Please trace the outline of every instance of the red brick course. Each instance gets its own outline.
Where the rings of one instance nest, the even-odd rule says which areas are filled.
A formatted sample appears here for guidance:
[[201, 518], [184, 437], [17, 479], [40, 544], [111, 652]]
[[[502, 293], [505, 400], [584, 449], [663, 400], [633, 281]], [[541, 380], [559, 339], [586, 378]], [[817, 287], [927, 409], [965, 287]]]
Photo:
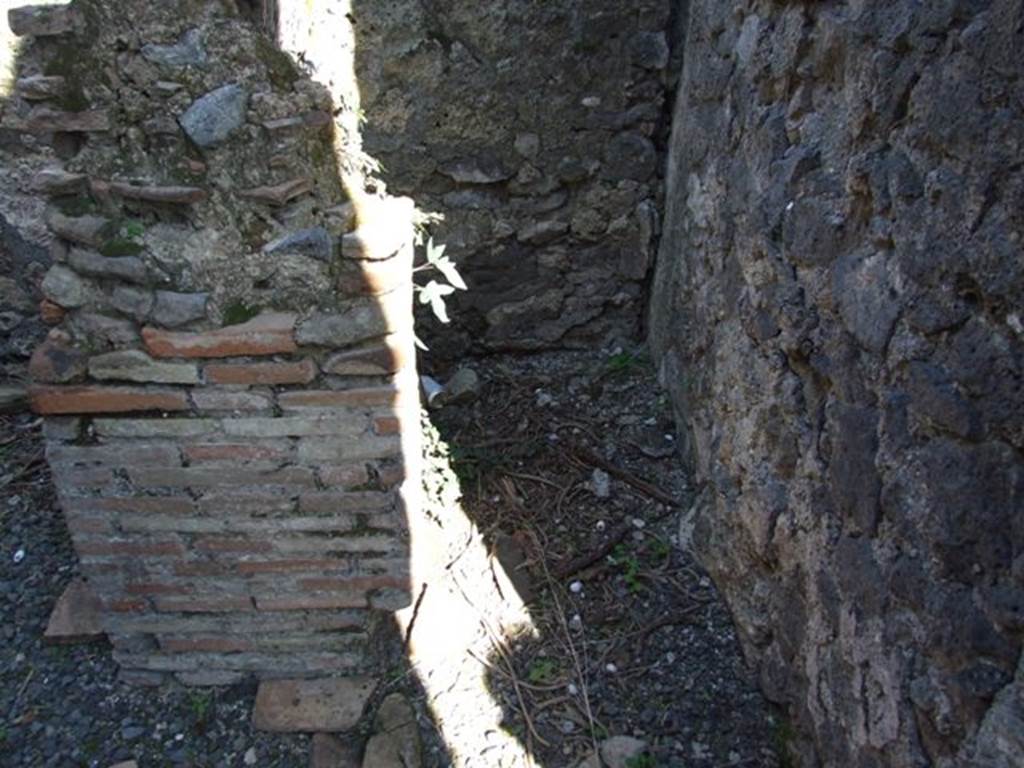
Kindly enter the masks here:
[[143, 328], [142, 335], [147, 351], [155, 357], [218, 358], [249, 355], [256, 356], [291, 353], [298, 349], [293, 334], [296, 321], [296, 315], [281, 313], [265, 313], [245, 323], [202, 333], [175, 332], [149, 327]]
[[301, 361], [239, 364], [209, 364], [204, 367], [204, 376], [208, 383], [227, 385], [272, 385], [305, 384], [314, 380], [318, 374], [318, 369], [312, 360], [306, 359]]
[[153, 389], [126, 387], [78, 386], [32, 386], [29, 393], [32, 409], [37, 413], [45, 415], [94, 413], [116, 413], [140, 411], [185, 411], [190, 408], [184, 390]]

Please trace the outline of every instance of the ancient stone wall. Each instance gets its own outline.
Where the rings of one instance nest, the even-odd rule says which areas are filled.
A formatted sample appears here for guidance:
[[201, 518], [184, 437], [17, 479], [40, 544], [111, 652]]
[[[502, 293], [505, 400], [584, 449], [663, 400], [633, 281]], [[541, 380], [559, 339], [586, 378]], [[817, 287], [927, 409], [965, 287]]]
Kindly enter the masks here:
[[1024, 7], [1016, 0], [785, 3], [692, 1], [669, 163], [665, 229], [651, 301], [651, 339], [704, 494], [683, 528], [730, 602], [745, 648], [760, 670], [762, 686], [793, 717], [794, 749], [805, 766], [1007, 766], [1024, 764], [1024, 673], [1020, 662], [1024, 622], [1024, 187]]
[[610, 336], [635, 334], [639, 328], [646, 282], [653, 259], [661, 197], [660, 144], [669, 80], [671, 6], [681, 3], [658, 0], [625, 3], [609, 0], [452, 2], [445, 0], [353, 0], [326, 4], [348, 8], [333, 15], [333, 23], [350, 25], [356, 42], [356, 64], [365, 150], [382, 164], [380, 174], [391, 192], [411, 196], [421, 210], [441, 212], [445, 220], [430, 230], [458, 262], [471, 290], [453, 297], [453, 326], [438, 333], [426, 318], [422, 330], [436, 356], [474, 349], [533, 349], [547, 346], [596, 344]]
[[4, 106], [2, 125], [46, 160], [30, 185], [44, 200], [55, 262], [42, 281], [42, 318], [54, 328], [30, 360], [32, 408], [46, 417], [47, 457], [85, 578], [103, 603], [103, 624], [125, 673], [139, 682], [157, 682], [169, 673], [191, 684], [229, 683], [245, 675], [302, 676], [367, 670], [376, 617], [409, 601], [406, 517], [414, 503], [418, 400], [412, 341], [412, 208], [408, 201], [368, 196], [361, 185], [361, 162], [342, 127], [351, 118], [264, 35], [229, 4], [190, 2], [132, 4], [132, 12], [106, 0], [77, 0], [68, 6], [15, 8], [8, 17], [12, 31], [28, 40], [19, 58], [16, 92]]

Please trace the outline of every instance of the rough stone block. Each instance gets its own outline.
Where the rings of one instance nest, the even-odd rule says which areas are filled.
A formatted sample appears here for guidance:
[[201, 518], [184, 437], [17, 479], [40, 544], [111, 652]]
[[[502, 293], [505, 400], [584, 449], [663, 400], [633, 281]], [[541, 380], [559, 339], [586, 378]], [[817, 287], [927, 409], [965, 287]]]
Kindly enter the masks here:
[[[390, 296], [384, 299], [353, 299], [337, 313], [315, 312], [300, 322], [296, 334], [298, 344], [340, 348], [393, 333], [403, 328], [408, 321], [409, 307], [399, 305], [397, 299]], [[400, 299], [400, 294], [392, 295]]]
[[113, 413], [139, 411], [183, 411], [189, 408], [185, 393], [181, 391], [122, 387], [78, 386], [35, 386], [30, 389], [30, 397], [33, 410], [41, 414]]
[[348, 376], [369, 375], [389, 375], [394, 373], [408, 365], [412, 356], [411, 344], [406, 344], [400, 335], [386, 336], [382, 343], [376, 343], [366, 347], [344, 351], [329, 357], [323, 366], [325, 373]]
[[61, 308], [76, 308], [84, 305], [97, 296], [97, 292], [94, 286], [82, 278], [75, 272], [63, 265], [55, 264], [48, 271], [41, 284], [41, 289], [46, 298]]
[[199, 380], [198, 366], [194, 363], [170, 362], [156, 360], [140, 350], [125, 350], [98, 355], [89, 360], [88, 369], [91, 377], [101, 380], [123, 380], [146, 383], [189, 384], [197, 384]]
[[368, 700], [376, 687], [376, 680], [364, 677], [350, 677], [313, 680], [289, 680], [265, 681], [259, 686], [253, 712], [253, 726], [260, 730], [280, 732], [332, 732], [349, 730], [358, 723]]
[[236, 84], [228, 84], [208, 93], [196, 100], [180, 118], [181, 127], [193, 142], [200, 147], [207, 148], [221, 143], [244, 124], [248, 99], [248, 94], [245, 89]]
[[155, 291], [155, 301], [152, 311], [152, 319], [155, 323], [167, 327], [176, 327], [205, 318], [208, 293], [183, 293], [164, 291]]
[[143, 46], [141, 50], [142, 56], [148, 61], [161, 66], [176, 68], [191, 66], [202, 67], [207, 63], [208, 57], [202, 39], [202, 35], [199, 29], [193, 28], [183, 33], [179, 40], [172, 44], [158, 44], [150, 43]]
[[17, 36], [54, 36], [73, 31], [75, 18], [72, 8], [68, 6], [46, 5], [29, 5], [9, 9], [7, 13], [8, 24], [12, 33]]
[[148, 279], [148, 271], [142, 260], [132, 256], [116, 257], [105, 257], [93, 251], [72, 248], [68, 256], [67, 264], [79, 273], [91, 276], [112, 278], [134, 283], [145, 283]]
[[103, 638], [100, 611], [100, 602], [91, 588], [82, 579], [73, 579], [59, 598], [51, 614], [44, 635], [44, 642], [55, 644], [65, 644], [97, 641]]
[[[86, 372], [86, 354], [65, 342], [66, 336], [60, 335], [55, 338], [49, 338], [35, 349], [29, 363], [28, 371], [33, 381], [45, 383], [67, 383], [82, 378]], [[60, 333], [51, 330], [51, 334]]]
[[167, 186], [163, 187], [135, 185], [119, 182], [110, 182], [108, 188], [111, 193], [126, 199], [162, 204], [190, 204], [203, 201], [208, 197], [208, 193], [201, 188], [186, 186]]
[[21, 97], [29, 101], [53, 99], [60, 96], [65, 86], [66, 78], [59, 76], [33, 75], [17, 79], [16, 87]]
[[297, 347], [293, 334], [296, 318], [294, 314], [278, 313], [265, 313], [248, 322], [202, 333], [172, 332], [149, 327], [143, 329], [142, 335], [148, 351], [153, 355], [159, 357], [215, 358], [250, 355], [257, 356], [296, 352]]
[[105, 110], [95, 110], [79, 112], [60, 111], [46, 106], [36, 106], [24, 118], [11, 114], [5, 115], [0, 122], [0, 127], [26, 133], [40, 133], [57, 132], [80, 133], [103, 132], [110, 130], [110, 122], [108, 114]]

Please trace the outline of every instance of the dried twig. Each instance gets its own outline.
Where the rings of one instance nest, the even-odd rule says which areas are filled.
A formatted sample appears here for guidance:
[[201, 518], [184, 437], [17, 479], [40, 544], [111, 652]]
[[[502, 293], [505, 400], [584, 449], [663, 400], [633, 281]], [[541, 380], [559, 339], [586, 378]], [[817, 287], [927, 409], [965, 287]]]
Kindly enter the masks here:
[[637, 477], [631, 473], [607, 461], [586, 447], [579, 446], [574, 449], [574, 453], [581, 461], [604, 470], [609, 474], [623, 481], [650, 497], [673, 509], [682, 506], [675, 499], [659, 488]]
[[632, 523], [624, 521], [618, 524], [609, 531], [607, 540], [596, 549], [572, 559], [555, 569], [555, 575], [558, 580], [563, 580], [601, 560], [612, 552], [612, 551], [633, 528]]

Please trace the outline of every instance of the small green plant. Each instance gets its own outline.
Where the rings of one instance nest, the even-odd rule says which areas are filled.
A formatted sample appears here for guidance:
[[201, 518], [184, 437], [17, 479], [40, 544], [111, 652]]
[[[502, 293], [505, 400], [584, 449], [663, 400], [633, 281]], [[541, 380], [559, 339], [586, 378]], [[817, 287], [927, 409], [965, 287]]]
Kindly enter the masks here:
[[558, 672], [557, 664], [551, 659], [542, 658], [538, 659], [531, 663], [528, 672], [528, 681], [532, 684], [541, 684], [550, 682], [554, 680]]
[[642, 587], [640, 575], [640, 563], [638, 558], [634, 552], [628, 551], [624, 545], [620, 544], [613, 551], [611, 558], [611, 562], [620, 567], [621, 574], [629, 590], [634, 593], [641, 591]]
[[640, 362], [640, 358], [628, 352], [620, 352], [610, 357], [607, 364], [607, 369], [608, 373], [613, 375], [623, 373], [637, 366]]
[[259, 312], [259, 308], [248, 304], [242, 301], [237, 301], [225, 307], [223, 315], [223, 325], [228, 326], [242, 324], [254, 318]]
[[656, 560], [661, 561], [668, 559], [671, 554], [672, 549], [670, 544], [662, 538], [655, 537], [649, 549], [650, 553]]
[[429, 238], [425, 245], [427, 263], [417, 268], [417, 271], [433, 269], [441, 273], [447, 282], [432, 279], [425, 285], [415, 285], [415, 290], [418, 294], [420, 303], [425, 305], [429, 304], [434, 314], [441, 322], [446, 324], [450, 322], [447, 312], [445, 298], [458, 290], [468, 290], [466, 285], [452, 260], [444, 255], [446, 246], [434, 244], [433, 238]]
[[626, 768], [657, 768], [657, 763], [654, 757], [648, 753], [645, 752], [627, 759], [625, 763]]
[[195, 691], [189, 692], [188, 699], [189, 707], [197, 722], [200, 723], [204, 722], [209, 714], [213, 703], [213, 696], [208, 692]]

